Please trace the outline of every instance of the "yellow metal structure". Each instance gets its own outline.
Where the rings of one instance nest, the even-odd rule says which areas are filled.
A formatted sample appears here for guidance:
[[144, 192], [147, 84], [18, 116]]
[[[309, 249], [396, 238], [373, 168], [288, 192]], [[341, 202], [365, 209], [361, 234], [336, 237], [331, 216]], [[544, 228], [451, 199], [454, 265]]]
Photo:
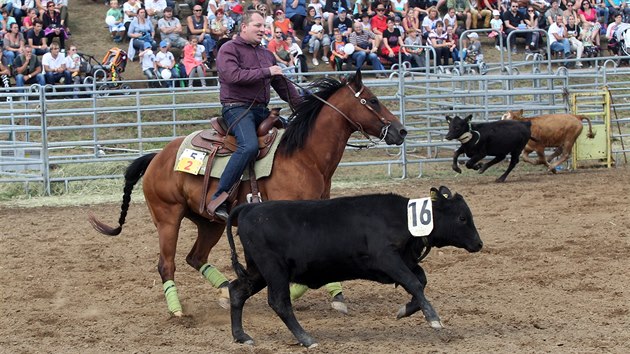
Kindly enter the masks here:
[[590, 139], [586, 137], [588, 130], [584, 129], [573, 146], [572, 157], [572, 168], [575, 169], [579, 167], [581, 162], [589, 162], [590, 167], [594, 164], [603, 165], [609, 168], [612, 166], [611, 141], [611, 134], [610, 95], [607, 89], [595, 92], [583, 92], [571, 94], [571, 109], [573, 114], [585, 116], [591, 120], [592, 128], [596, 138]]

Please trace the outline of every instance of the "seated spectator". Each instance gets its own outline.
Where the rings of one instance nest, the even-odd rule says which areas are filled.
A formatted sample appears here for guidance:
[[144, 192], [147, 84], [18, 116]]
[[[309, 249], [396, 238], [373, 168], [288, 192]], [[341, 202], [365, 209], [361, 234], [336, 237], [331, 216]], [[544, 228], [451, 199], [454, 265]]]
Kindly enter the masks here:
[[137, 15], [138, 10], [140, 9], [142, 5], [140, 1], [134, 0], [127, 0], [123, 5], [124, 23], [126, 31], [127, 33], [129, 30], [129, 28], [132, 21]]
[[550, 7], [546, 12], [544, 12], [545, 23], [539, 26], [544, 29], [547, 30], [552, 23], [554, 23], [556, 18], [560, 15], [564, 16], [564, 11], [559, 7], [560, 1], [561, 0], [552, 0]]
[[592, 6], [590, 0], [582, 0], [581, 6], [577, 13], [580, 17], [580, 21], [582, 25], [586, 22], [589, 22], [591, 25], [588, 31], [592, 33], [592, 40], [595, 46], [600, 47], [600, 31], [601, 25], [598, 21], [598, 17], [597, 12]]
[[227, 38], [233, 25], [233, 21], [229, 17], [225, 16], [223, 8], [218, 8], [215, 13], [215, 17], [210, 23], [210, 32], [214, 40], [217, 41], [223, 38]]
[[286, 3], [285, 12], [286, 16], [292, 24], [292, 28], [297, 29], [301, 28], [304, 20], [306, 16], [306, 4], [307, 0], [294, 0], [292, 1], [287, 1]]
[[625, 17], [625, 23], [630, 23], [630, 2], [627, 0], [606, 0], [608, 4], [608, 9], [610, 14], [616, 19], [616, 14], [622, 14], [622, 23], [624, 20]]
[[384, 5], [379, 2], [375, 7], [376, 15], [371, 18], [370, 23], [371, 31], [376, 35], [374, 46], [379, 49], [383, 38], [383, 32], [387, 27], [387, 18], [385, 14], [386, 9]]
[[124, 18], [122, 10], [119, 8], [117, 0], [110, 0], [110, 8], [106, 14], [106, 20], [111, 22], [107, 23], [109, 30], [110, 34], [112, 38], [115, 43], [120, 43], [122, 40], [126, 31], [124, 24]]
[[[402, 32], [400, 33], [399, 29], [394, 26], [394, 20], [390, 18], [387, 21], [387, 27], [383, 34], [383, 39], [381, 49], [381, 55], [387, 59], [391, 62], [399, 62], [399, 53], [401, 53], [402, 47], [404, 45]], [[403, 50], [401, 61], [406, 61], [406, 55]]]
[[324, 33], [324, 28], [321, 23], [322, 18], [320, 14], [316, 14], [314, 18], [314, 24], [311, 25], [309, 32], [310, 37], [308, 45], [309, 45], [309, 52], [313, 54], [312, 62], [315, 66], [319, 65], [318, 56], [319, 58], [320, 48], [322, 48], [323, 54], [321, 58], [324, 62], [328, 63], [330, 59], [328, 59], [331, 41], [328, 35]]
[[323, 20], [328, 27], [328, 34], [333, 34], [333, 23], [334, 19], [338, 14], [338, 10], [341, 8], [348, 8], [348, 4], [346, 0], [326, 0], [324, 5], [322, 9], [322, 16]]
[[0, 46], [0, 80], [2, 84], [2, 86], [6, 88], [10, 87], [9, 80], [9, 79], [11, 75], [11, 71], [8, 64], [7, 65], [5, 59], [3, 56], [3, 48], [1, 44]]
[[164, 9], [167, 7], [165, 0], [144, 0], [144, 6], [147, 13], [147, 17], [155, 28], [157, 24], [158, 20], [162, 18]]
[[[282, 32], [280, 28], [275, 28], [274, 39], [269, 42], [267, 48], [274, 56], [277, 62], [277, 65], [284, 69], [291, 67], [293, 67], [293, 61], [294, 59], [289, 51], [289, 46], [285, 39], [286, 38]], [[290, 70], [289, 72], [294, 72], [294, 70]]]
[[347, 16], [347, 10], [344, 8], [339, 8], [338, 12], [338, 16], [333, 19], [332, 27], [339, 29], [343, 37], [347, 39], [351, 32], [352, 32], [353, 24], [352, 20]]
[[[68, 54], [65, 58], [66, 70], [70, 72], [72, 80], [71, 84], [78, 85], [82, 83], [83, 79], [83, 74], [86, 74], [81, 72], [81, 58], [77, 51], [77, 46], [71, 45], [68, 51]], [[73, 87], [73, 94], [74, 92], [73, 98], [78, 98], [79, 87]], [[70, 85], [70, 82], [66, 83]]]
[[[444, 66], [449, 65], [449, 59], [451, 56], [451, 47], [456, 44], [448, 40], [448, 35], [444, 28], [444, 25], [442, 21], [438, 21], [436, 24], [436, 28], [429, 35], [429, 40], [431, 45], [435, 51], [436, 58], [435, 58], [437, 66]], [[450, 73], [450, 69], [446, 69], [446, 73]]]
[[287, 36], [294, 33], [291, 21], [285, 17], [285, 14], [283, 10], [277, 10], [275, 13], [275, 18], [273, 24], [274, 33], [275, 33], [275, 29], [279, 29], [278, 28], [282, 31], [283, 35]]
[[29, 12], [29, 10], [34, 9], [36, 10], [36, 5], [34, 0], [12, 0], [12, 5], [13, 15], [15, 18], [16, 22], [21, 23], [23, 18], [26, 17]]
[[373, 10], [372, 6], [372, 2], [369, 0], [356, 0], [355, 5], [353, 9], [353, 18], [356, 19], [362, 18], [365, 14], [366, 15], [368, 19], [376, 14]]
[[360, 22], [355, 22], [353, 26], [354, 30], [349, 37], [349, 41], [354, 47], [354, 51], [351, 56], [352, 60], [355, 64], [357, 69], [361, 69], [366, 61], [367, 59], [374, 70], [385, 70], [377, 55], [378, 47], [375, 45], [376, 37], [371, 31], [365, 30]]
[[212, 38], [208, 18], [202, 15], [202, 7], [196, 4], [193, 8], [193, 14], [187, 18], [188, 33], [198, 36], [199, 44], [203, 45], [206, 51], [207, 62], [209, 69], [212, 65], [212, 61], [214, 60], [214, 56], [213, 52], [216, 44], [216, 41]]
[[[424, 48], [407, 47], [406, 50], [410, 58], [410, 62], [413, 68], [425, 68], [426, 64]], [[422, 42], [421, 29], [415, 30], [410, 30], [407, 36], [404, 41], [405, 46], [422, 46]]]
[[[308, 73], [308, 67], [307, 60], [300, 47], [295, 41], [293, 37], [289, 35], [286, 39], [288, 46], [288, 51], [293, 59], [292, 65], [294, 65], [297, 73]], [[299, 82], [303, 81], [303, 77], [301, 76], [297, 78]]]
[[174, 79], [180, 78], [179, 70], [174, 69], [176, 63], [173, 55], [168, 49], [168, 41], [160, 41], [160, 50], [155, 56], [154, 66], [156, 71], [160, 77], [165, 78], [169, 76], [164, 73], [166, 71], [170, 71], [170, 79], [167, 79], [166, 83], [167, 87], [173, 87], [174, 83]]
[[[523, 27], [527, 25], [525, 25], [523, 17], [518, 10], [519, 8], [518, 2], [513, 0], [510, 4], [510, 10], [504, 13], [503, 12], [504, 29], [507, 35], [516, 30], [519, 29], [519, 26]], [[510, 44], [511, 48], [512, 54], [517, 54], [516, 43], [516, 37], [525, 37], [528, 35], [524, 33], [521, 33], [510, 36]]]
[[422, 35], [424, 39], [428, 39], [429, 35], [436, 27], [437, 22], [442, 22], [443, 23], [441, 19], [438, 15], [438, 10], [434, 7], [428, 8], [428, 15], [424, 17], [421, 25], [422, 29]]
[[463, 49], [461, 56], [461, 60], [471, 63], [478, 64], [482, 62], [484, 57], [482, 51], [482, 46], [479, 40], [479, 36], [476, 32], [472, 32], [467, 34], [468, 39], [469, 43], [467, 47]]
[[[232, 25], [233, 23], [231, 30], [232, 31], [237, 28], [239, 28], [242, 21], [243, 9], [242, 5], [237, 3], [236, 5], [229, 10], [228, 11], [226, 15], [230, 20], [231, 18]], [[303, 15], [302, 17], [301, 16], [302, 20], [304, 19]], [[302, 23], [301, 21], [300, 24]]]
[[182, 27], [180, 21], [175, 17], [173, 17], [173, 9], [169, 7], [165, 7], [163, 15], [163, 18], [158, 21], [158, 27], [161, 36], [161, 40], [165, 40], [169, 42], [171, 46], [182, 49], [188, 43], [185, 39], [181, 37]]
[[[362, 14], [360, 19], [360, 23], [361, 23], [364, 30], [368, 30], [372, 32], [373, 32], [372, 29], [370, 21], [370, 16], [366, 14]], [[415, 16], [414, 17], [415, 19]]]
[[33, 48], [27, 43], [22, 54], [15, 58], [14, 64], [16, 87], [22, 87], [26, 84], [30, 85], [33, 84], [38, 84], [42, 86], [46, 86], [46, 81], [44, 76], [42, 73], [42, 66], [41, 62], [36, 55], [33, 54]]
[[47, 39], [47, 42], [52, 44], [54, 38], [58, 38], [60, 47], [65, 53], [65, 41], [68, 37], [66, 29], [62, 23], [61, 14], [55, 10], [55, 3], [52, 1], [48, 1], [46, 7], [47, 5], [47, 10], [42, 16], [42, 21], [45, 35]]
[[[566, 27], [564, 24], [564, 19], [562, 15], [556, 17], [556, 21], [549, 26], [548, 33], [548, 38], [551, 50], [557, 52], [562, 52], [564, 58], [571, 58], [571, 45], [569, 41]], [[567, 66], [568, 62], [563, 65]]]
[[25, 33], [32, 29], [34, 26], [34, 21], [37, 17], [38, 18], [36, 9], [29, 9], [28, 12], [27, 16], [24, 16], [22, 20], [21, 32]]
[[42, 56], [42, 65], [46, 83], [53, 85], [58, 82], [62, 84], [70, 84], [72, 81], [72, 77], [70, 73], [66, 68], [66, 60], [64, 55], [60, 53], [60, 47], [55, 43], [50, 44], [50, 51]]
[[331, 45], [331, 64], [332, 62], [336, 71], [343, 71], [343, 64], [348, 62], [349, 58], [349, 55], [345, 53], [344, 49], [347, 42], [345, 40], [339, 29], [333, 29], [334, 37], [334, 41]]
[[470, 2], [467, 0], [450, 0], [447, 2], [448, 8], [447, 14], [441, 19], [446, 27], [452, 26], [454, 31], [459, 35], [465, 30], [462, 28], [458, 25], [458, 20], [463, 22], [466, 30], [471, 29], [472, 20], [472, 16]]
[[[529, 6], [527, 10], [527, 14], [524, 20], [527, 29], [540, 29], [538, 22], [538, 15], [533, 7]], [[526, 53], [530, 53], [538, 47], [540, 36], [539, 32], [530, 32], [528, 37], [525, 49]]]
[[194, 35], [190, 35], [188, 44], [183, 48], [183, 63], [187, 74], [190, 79], [189, 83], [189, 87], [193, 87], [194, 83], [194, 78], [198, 77], [202, 87], [206, 87], [205, 77], [206, 73], [205, 66], [203, 65], [206, 60], [205, 48], [202, 45], [198, 44], [198, 37]]
[[68, 0], [51, 0], [54, 4], [55, 11], [60, 15], [61, 21], [60, 23], [62, 27], [66, 28], [67, 30], [68, 26]]
[[143, 45], [143, 50], [139, 54], [140, 62], [142, 71], [148, 81], [148, 87], [153, 88], [160, 87], [159, 83], [156, 80], [158, 77], [156, 72], [155, 57], [151, 44], [145, 41]]
[[494, 9], [493, 12], [493, 18], [491, 21], [491, 27], [493, 31], [488, 35], [491, 38], [495, 38], [495, 48], [501, 52], [501, 44], [504, 48], [507, 44], [507, 37], [504, 30], [504, 25], [499, 10]]
[[10, 27], [10, 31], [4, 35], [3, 44], [4, 48], [3, 51], [5, 60], [7, 65], [12, 65], [15, 58], [21, 53], [23, 49], [25, 44], [25, 40], [23, 34], [19, 30], [19, 25], [16, 23], [12, 23]]
[[49, 51], [46, 37], [44, 33], [42, 21], [38, 19], [35, 19], [33, 29], [29, 30], [26, 35], [26, 39], [28, 43], [29, 47], [31, 47], [35, 54], [39, 56], [43, 55]]
[[[446, 29], [447, 36], [447, 40], [452, 43], [453, 43], [449, 49], [451, 53], [451, 58], [452, 58], [454, 62], [459, 61], [460, 61], [459, 49], [458, 46], [459, 40], [459, 36], [453, 32], [453, 30], [451, 26], [447, 26]], [[464, 47], [468, 46], [468, 40], [467, 38], [463, 38], [462, 43]]]
[[128, 30], [127, 35], [130, 38], [132, 47], [138, 52], [144, 50], [145, 44], [143, 43], [150, 43], [153, 49], [157, 47], [156, 42], [154, 39], [155, 32], [151, 23], [146, 17], [146, 10], [142, 8], [138, 10], [136, 17], [132, 21], [130, 25]]
[[609, 24], [610, 13], [610, 9], [606, 5], [606, 3], [611, 0], [593, 0], [592, 5], [592, 6], [596, 11], [598, 17], [602, 16], [603, 20], [604, 21], [599, 23], [603, 26], [601, 26], [601, 30], [605, 35], [605, 29], [606, 29], [608, 24]]
[[412, 31], [416, 31], [420, 29], [420, 24], [418, 18], [415, 14], [414, 10], [410, 8], [407, 12], [406, 16], [403, 18], [402, 23], [405, 33], [409, 33]]
[[392, 12], [390, 15], [398, 16], [402, 19], [406, 15], [408, 8], [408, 1], [406, 0], [391, 0], [390, 2], [392, 6]]
[[15, 18], [9, 15], [9, 11], [5, 8], [3, 8], [0, 12], [0, 39], [4, 34], [10, 30], [10, 25], [17, 22]]
[[489, 23], [492, 18], [492, 10], [485, 8], [485, 5], [481, 4], [482, 0], [470, 0], [471, 24], [471, 28], [482, 28], [478, 24], [478, 19], [483, 19], [483, 28], [489, 28]]
[[567, 0], [566, 3], [566, 10], [563, 11], [563, 16], [565, 19], [566, 23], [568, 23], [569, 16], [573, 16], [576, 24], [578, 27], [580, 24], [580, 18], [577, 12], [577, 9], [573, 0]]
[[202, 9], [201, 13], [205, 18], [208, 14], [207, 10], [209, 6], [209, 3], [214, 3], [215, 9], [214, 7], [213, 11], [216, 10], [216, 4], [213, 0], [207, 1], [209, 0], [185, 0], [188, 5], [190, 9], [193, 9], [198, 6], [198, 7]]
[[571, 50], [576, 52], [576, 57], [578, 60], [576, 63], [576, 67], [578, 68], [582, 67], [582, 63], [579, 61], [582, 57], [583, 52], [584, 48], [583, 43], [579, 39], [581, 31], [580, 27], [577, 24], [574, 16], [570, 15], [568, 19], [568, 23], [566, 26], [568, 39], [571, 45]]
[[599, 30], [595, 30], [595, 28], [591, 22], [586, 21], [582, 23], [581, 27], [581, 31], [579, 39], [581, 40], [584, 47], [584, 56], [590, 57], [597, 56], [599, 52], [599, 46], [594, 44], [594, 38], [596, 34], [599, 34]]

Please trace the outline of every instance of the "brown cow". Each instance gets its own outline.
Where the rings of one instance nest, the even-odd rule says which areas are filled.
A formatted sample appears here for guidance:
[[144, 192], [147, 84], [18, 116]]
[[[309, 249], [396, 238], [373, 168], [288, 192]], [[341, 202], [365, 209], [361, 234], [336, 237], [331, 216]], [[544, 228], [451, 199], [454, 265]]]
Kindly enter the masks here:
[[[588, 138], [594, 137], [590, 120], [586, 117], [569, 114], [551, 114], [543, 115], [527, 118], [523, 117], [523, 109], [516, 111], [509, 111], [504, 114], [501, 119], [505, 121], [509, 119], [532, 122], [531, 135], [536, 141], [530, 139], [527, 144], [522, 153], [522, 159], [532, 164], [545, 164], [551, 172], [556, 173], [555, 168], [567, 160], [574, 144], [576, 140], [582, 131], [583, 127], [581, 121], [586, 120], [589, 126]], [[555, 150], [547, 159], [544, 154], [545, 147], [556, 147]], [[528, 156], [534, 150], [537, 154], [539, 159], [533, 159]], [[558, 160], [552, 164], [548, 163], [560, 155]]]

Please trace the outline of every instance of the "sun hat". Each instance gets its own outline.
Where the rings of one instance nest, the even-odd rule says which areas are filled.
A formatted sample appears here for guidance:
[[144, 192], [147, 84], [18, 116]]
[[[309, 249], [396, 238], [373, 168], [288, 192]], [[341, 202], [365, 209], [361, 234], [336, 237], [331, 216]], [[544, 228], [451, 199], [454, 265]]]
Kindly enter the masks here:
[[322, 16], [320, 14], [316, 14], [313, 18], [315, 19], [320, 18], [321, 20]]
[[151, 43], [147, 42], [144, 42], [144, 49], [147, 49], [152, 47]]
[[479, 38], [478, 34], [474, 32], [468, 33], [468, 38], [475, 38], [475, 39]]
[[160, 47], [163, 48], [164, 48], [168, 46], [168, 42], [164, 40], [160, 42]]
[[496, 9], [492, 11], [492, 15], [495, 16], [500, 16], [500, 14], [499, 10]]

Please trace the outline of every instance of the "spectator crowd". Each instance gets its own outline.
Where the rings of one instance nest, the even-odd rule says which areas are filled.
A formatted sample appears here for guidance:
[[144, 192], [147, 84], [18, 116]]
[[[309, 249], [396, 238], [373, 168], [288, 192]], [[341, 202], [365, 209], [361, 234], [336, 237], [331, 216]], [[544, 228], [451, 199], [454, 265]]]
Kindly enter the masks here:
[[[549, 44], [553, 52], [569, 60], [599, 55], [602, 50], [609, 49], [612, 54], [619, 54], [616, 34], [630, 22], [630, 0], [377, 0], [373, 2], [368, 0], [253, 0], [245, 2], [238, 0], [132, 0], [109, 0], [103, 14], [114, 46], [128, 45], [128, 57], [139, 62], [143, 73], [153, 86], [183, 84], [179, 79], [188, 77], [187, 85], [205, 85], [204, 78], [212, 68], [220, 46], [238, 33], [243, 11], [259, 11], [265, 19], [263, 45], [273, 53], [279, 65], [287, 72], [304, 73], [323, 64], [335, 70], [353, 69], [368, 66], [377, 71], [403, 60], [420, 69], [432, 63], [446, 67], [459, 60], [477, 64], [484, 60], [479, 36], [494, 38], [495, 48], [500, 51], [509, 50], [512, 54], [537, 51]], [[66, 47], [70, 34], [68, 0], [0, 0], [0, 29], [1, 49], [0, 73], [3, 85], [10, 85], [11, 78], [17, 86], [82, 82], [81, 61], [74, 46]], [[183, 16], [184, 3], [188, 9], [189, 16]], [[602, 48], [602, 38], [606, 38], [607, 48]], [[476, 29], [489, 29], [477, 34]]]

